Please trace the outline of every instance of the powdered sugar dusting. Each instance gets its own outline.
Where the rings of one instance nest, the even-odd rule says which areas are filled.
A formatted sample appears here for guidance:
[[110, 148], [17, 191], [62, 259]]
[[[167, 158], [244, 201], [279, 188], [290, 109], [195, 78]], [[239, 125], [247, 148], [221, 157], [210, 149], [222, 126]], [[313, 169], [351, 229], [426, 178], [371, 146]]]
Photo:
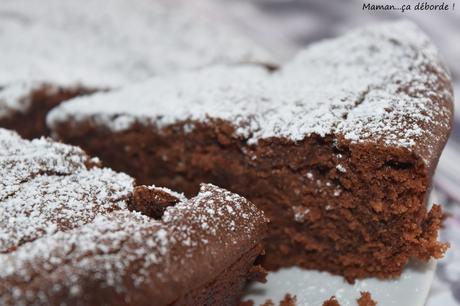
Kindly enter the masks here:
[[149, 189], [155, 190], [159, 190], [164, 192], [170, 195], [175, 198], [176, 198], [181, 202], [186, 202], [187, 200], [187, 199], [183, 193], [181, 193], [177, 192], [165, 187], [158, 187], [154, 185], [148, 186]]
[[[224, 119], [234, 124], [237, 137], [246, 138], [249, 144], [271, 137], [286, 137], [294, 141], [298, 141], [311, 134], [325, 135], [329, 134], [340, 135], [352, 142], [374, 141], [397, 147], [411, 148], [424, 139], [437, 138], [429, 136], [440, 128], [447, 130], [450, 123], [451, 109], [449, 103], [442, 101], [453, 101], [446, 70], [439, 61], [437, 52], [429, 40], [414, 24], [407, 22], [394, 22], [361, 29], [339, 38], [318, 43], [303, 51], [280, 71], [272, 74], [255, 67], [233, 68], [218, 66], [195, 73], [182, 74], [172, 78], [157, 78], [141, 84], [110, 93], [75, 99], [55, 109], [48, 117], [50, 127], [67, 120], [81, 121], [89, 120], [116, 130], [127, 129], [118, 125], [116, 118], [122, 117], [130, 121], [162, 127], [185, 119], [204, 121], [214, 118]], [[429, 154], [435, 154], [435, 143], [425, 143]]]
[[345, 167], [341, 164], [337, 164], [336, 167], [336, 168], [339, 172], [346, 173], [347, 171]]
[[310, 209], [305, 207], [299, 206], [293, 206], [292, 208], [294, 216], [294, 220], [299, 223], [301, 223], [305, 222], [307, 216], [310, 212]]
[[[202, 184], [198, 195], [193, 198], [188, 202], [182, 202], [166, 209], [162, 219], [166, 224], [171, 223], [176, 223], [182, 220], [191, 220], [192, 223], [199, 225], [199, 228], [189, 227], [183, 231], [176, 231], [180, 234], [178, 238], [184, 245], [193, 246], [201, 243], [206, 245], [208, 238], [204, 237], [190, 240], [190, 237], [197, 233], [204, 231], [216, 238], [218, 232], [220, 236], [224, 231], [228, 235], [227, 239], [217, 238], [224, 244], [235, 244], [241, 241], [241, 237], [245, 236], [244, 240], [253, 239], [253, 234], [259, 225], [255, 220], [260, 220], [264, 219], [263, 214], [253, 205], [248, 203], [247, 199], [211, 184]], [[232, 233], [239, 233], [237, 236]], [[191, 205], [194, 209], [190, 210]]]
[[166, 74], [185, 69], [192, 69], [218, 63], [233, 63], [251, 61], [264, 61], [270, 58], [267, 53], [233, 25], [227, 21], [223, 11], [213, 1], [201, 0], [191, 2], [187, 0], [161, 0], [157, 1], [143, 0], [111, 0], [109, 7], [104, 0], [86, 0], [83, 5], [79, 0], [3, 0], [0, 9], [0, 49], [2, 53], [0, 60], [0, 100], [0, 118], [13, 110], [23, 111], [28, 105], [26, 96], [30, 93], [31, 86], [35, 88], [43, 83], [64, 86], [114, 87], [141, 80], [153, 75]]
[[2, 200], [19, 189], [21, 183], [37, 175], [46, 173], [47, 174], [66, 175], [85, 168], [85, 162], [89, 161], [85, 153], [79, 148], [62, 144], [43, 138], [30, 141], [22, 139], [17, 133], [0, 128], [0, 200]]
[[0, 179], [1, 183], [0, 200], [0, 253], [10, 251], [25, 243], [47, 235], [77, 227], [89, 222], [99, 214], [126, 207], [125, 201], [133, 189], [133, 179], [126, 175], [117, 173], [109, 169], [87, 169], [86, 164], [90, 160], [80, 148], [62, 144], [43, 138], [30, 141], [22, 139], [16, 133], [0, 128]]
[[21, 184], [20, 189], [13, 195], [2, 201], [0, 209], [0, 253], [13, 249], [25, 242], [35, 240], [41, 236], [53, 234], [57, 231], [62, 231], [81, 226], [91, 221], [97, 215], [127, 207], [125, 201], [132, 190], [133, 180], [125, 174], [119, 174], [107, 169], [93, 169], [80, 171], [64, 176], [56, 176], [40, 175], [29, 181]]
[[[27, 287], [23, 288], [19, 286], [9, 289], [19, 291], [14, 300], [21, 304], [36, 303], [46, 304], [48, 296], [57, 295], [64, 292], [69, 294], [69, 300], [85, 293], [83, 288], [86, 284], [81, 282], [83, 277], [93, 284], [101, 283], [107, 286], [116, 286], [121, 290], [126, 271], [135, 260], [142, 260], [144, 266], [148, 266], [159, 262], [161, 256], [166, 255], [168, 246], [163, 236], [164, 230], [158, 222], [139, 214], [127, 211], [120, 211], [103, 216], [97, 216], [91, 223], [67, 232], [61, 232], [25, 245], [12, 254], [0, 255], [2, 260], [5, 264], [0, 267], [0, 278], [6, 280], [15, 275], [21, 282], [30, 283], [34, 278], [39, 277], [41, 271], [46, 270], [48, 275], [43, 281], [48, 285], [60, 284], [59, 286], [36, 292], [32, 298], [26, 294]], [[69, 277], [58, 280], [60, 274], [66, 275]], [[139, 278], [143, 272], [139, 270], [132, 273], [139, 273]], [[5, 291], [5, 298], [9, 298]]]
[[[179, 270], [184, 277], [191, 277], [195, 271], [193, 265], [206, 263], [210, 271], [208, 277], [213, 277], [213, 273], [220, 273], [222, 268], [218, 263], [230, 264], [256, 243], [266, 221], [262, 213], [243, 198], [212, 185], [202, 185], [199, 195], [189, 200], [185, 200], [167, 209], [161, 220], [155, 220], [135, 212], [121, 210], [97, 216], [87, 224], [71, 230], [44, 237], [19, 247], [15, 252], [1, 255], [0, 278], [10, 282], [7, 288], [0, 285], [0, 302], [13, 301], [19, 305], [40, 301], [45, 304], [51, 296], [65, 294], [69, 299], [85, 300], [85, 285], [95, 288], [112, 288], [129, 302], [133, 293], [133, 286], [139, 290], [150, 287], [144, 285], [154, 283], [158, 285], [173, 280]], [[23, 286], [34, 282], [34, 287]], [[228, 254], [223, 257], [217, 254]], [[42, 274], [46, 271], [46, 277]]]
[[35, 86], [39, 86], [38, 84], [34, 84], [31, 82], [23, 81], [25, 82], [15, 83], [0, 89], [0, 118], [6, 116], [11, 113], [21, 112], [29, 108], [31, 103], [30, 94], [35, 88]]

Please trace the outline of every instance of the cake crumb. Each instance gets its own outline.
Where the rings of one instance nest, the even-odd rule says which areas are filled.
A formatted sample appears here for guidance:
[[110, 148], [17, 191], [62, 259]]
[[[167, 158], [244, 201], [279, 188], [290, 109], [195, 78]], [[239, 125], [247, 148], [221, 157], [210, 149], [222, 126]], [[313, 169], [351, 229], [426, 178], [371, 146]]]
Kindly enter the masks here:
[[337, 300], [335, 296], [332, 296], [331, 298], [323, 302], [322, 306], [340, 306], [340, 305]]
[[357, 302], [359, 306], [376, 306], [377, 304], [377, 302], [372, 299], [370, 292], [364, 291], [366, 292], [361, 292], [361, 295], [359, 299], [357, 299]]
[[297, 300], [295, 295], [293, 296], [290, 295], [292, 294], [287, 293], [284, 298], [280, 303], [279, 306], [296, 306], [297, 304]]
[[257, 266], [253, 266], [249, 271], [249, 275], [248, 279], [252, 281], [256, 281], [262, 283], [266, 283], [267, 279], [266, 280], [267, 275], [267, 271], [261, 266], [259, 265], [255, 265]]
[[271, 299], [269, 299], [265, 301], [266, 302], [260, 305], [261, 306], [275, 306], [275, 305]]
[[[280, 301], [278, 305], [281, 306], [296, 306], [297, 304], [297, 299], [295, 295], [292, 295], [288, 293], [284, 296], [283, 300]], [[242, 302], [238, 305], [241, 306], [253, 306], [254, 304], [255, 303], [251, 300], [247, 300], [249, 301]], [[275, 306], [275, 303], [270, 299], [269, 299], [259, 306]]]
[[[370, 292], [364, 291], [366, 292], [360, 292], [361, 294], [360, 298], [357, 300], [358, 306], [376, 306], [377, 302], [372, 299]], [[293, 296], [288, 293], [284, 297], [284, 299], [280, 301], [279, 306], [297, 306], [297, 299], [295, 295]], [[323, 302], [322, 306], [341, 306], [334, 295], [331, 298]], [[238, 306], [255, 306], [254, 301], [250, 300], [240, 302]], [[259, 306], [275, 306], [275, 303], [270, 299], [269, 299]]]

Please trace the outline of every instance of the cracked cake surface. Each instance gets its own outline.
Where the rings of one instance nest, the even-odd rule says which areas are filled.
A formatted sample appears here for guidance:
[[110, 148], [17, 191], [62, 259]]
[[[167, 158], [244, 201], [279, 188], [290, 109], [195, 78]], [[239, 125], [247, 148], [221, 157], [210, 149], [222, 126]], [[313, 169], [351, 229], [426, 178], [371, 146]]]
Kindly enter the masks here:
[[[266, 220], [262, 212], [242, 197], [210, 184], [202, 184], [199, 193], [190, 199], [166, 188], [134, 186], [134, 179], [126, 174], [99, 167], [97, 160], [90, 158], [79, 148], [54, 142], [46, 138], [30, 141], [20, 138], [15, 132], [0, 129], [0, 155], [2, 190], [0, 204], [0, 305], [150, 305], [152, 298], [159, 305], [175, 305], [200, 304], [210, 300], [223, 305], [231, 305], [236, 302], [254, 260], [262, 251], [259, 241], [264, 235]], [[140, 199], [153, 207], [167, 200], [171, 203], [158, 215], [152, 216], [138, 208], [141, 204]]]

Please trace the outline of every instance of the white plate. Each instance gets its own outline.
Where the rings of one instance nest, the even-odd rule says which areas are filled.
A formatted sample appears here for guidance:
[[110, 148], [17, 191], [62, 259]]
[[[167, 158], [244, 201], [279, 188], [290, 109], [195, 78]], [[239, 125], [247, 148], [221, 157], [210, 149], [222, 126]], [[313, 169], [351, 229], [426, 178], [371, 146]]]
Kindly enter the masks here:
[[[255, 305], [259, 305], [270, 299], [277, 305], [284, 297], [288, 293], [297, 297], [297, 306], [321, 306], [323, 302], [332, 296], [336, 297], [341, 306], [356, 306], [361, 291], [369, 291], [373, 299], [378, 302], [378, 306], [423, 306], [427, 297], [434, 275], [436, 261], [433, 260], [424, 264], [409, 264], [399, 278], [391, 280], [381, 280], [374, 278], [358, 280], [352, 286], [341, 277], [313, 270], [306, 270], [295, 267], [282, 269], [276, 272], [269, 273], [266, 284], [255, 283], [250, 286], [243, 300], [253, 299]], [[435, 192], [431, 193], [429, 204], [434, 203], [436, 199]]]

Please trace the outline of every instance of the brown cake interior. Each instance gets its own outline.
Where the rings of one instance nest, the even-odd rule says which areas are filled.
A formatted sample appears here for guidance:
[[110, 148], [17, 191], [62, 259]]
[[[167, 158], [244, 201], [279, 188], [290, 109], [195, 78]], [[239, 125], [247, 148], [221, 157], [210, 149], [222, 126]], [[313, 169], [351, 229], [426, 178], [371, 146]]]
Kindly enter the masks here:
[[173, 303], [174, 306], [203, 305], [203, 306], [222, 305], [236, 305], [241, 298], [241, 294], [248, 279], [251, 279], [251, 269], [256, 258], [262, 253], [263, 249], [262, 245], [258, 244], [246, 253], [231, 266], [226, 268], [219, 276], [218, 278], [204, 286], [193, 290], [183, 297]]
[[[259, 243], [243, 254], [231, 265], [224, 268], [218, 277], [203, 286], [190, 290], [188, 293], [180, 297], [170, 305], [176, 306], [199, 305], [235, 305], [239, 301], [247, 280], [265, 281], [266, 272], [258, 266], [254, 266], [257, 257], [263, 253], [263, 246]], [[152, 218], [160, 220], [166, 207], [173, 206], [179, 202], [178, 198], [160, 189], [154, 189], [143, 186], [137, 186], [134, 191], [128, 203], [128, 209], [139, 212]]]
[[8, 116], [0, 119], [0, 126], [17, 132], [23, 137], [27, 139], [31, 139], [49, 135], [50, 131], [46, 125], [46, 115], [52, 108], [58, 105], [62, 102], [77, 96], [93, 93], [96, 90], [80, 87], [71, 88], [57, 87], [45, 84], [33, 90], [27, 98], [31, 100], [29, 108], [23, 112], [19, 111], [14, 112]]
[[256, 145], [249, 145], [234, 137], [233, 126], [221, 121], [215, 121], [207, 124], [194, 122], [195, 129], [188, 133], [184, 133], [184, 122], [169, 126], [160, 131], [152, 126], [135, 125], [130, 130], [116, 133], [102, 128], [80, 123], [77, 130], [67, 124], [61, 125], [55, 129], [64, 141], [81, 146], [91, 154], [97, 155], [109, 166], [133, 175], [141, 183], [163, 186], [182, 191], [189, 195], [195, 194], [200, 182], [210, 182], [245, 196], [262, 209], [271, 220], [270, 233], [265, 246], [267, 255], [261, 260], [265, 268], [272, 269], [294, 265], [323, 270], [343, 275], [350, 281], [365, 276], [389, 277], [399, 275], [404, 265], [412, 258], [425, 261], [431, 257], [440, 258], [447, 246], [437, 241], [437, 232], [441, 224], [442, 214], [440, 207], [435, 205], [429, 212], [426, 207], [426, 192], [430, 184], [430, 174], [420, 159], [410, 152], [377, 144], [352, 144], [337, 136], [320, 137], [313, 135], [297, 143], [281, 138], [262, 140]]

